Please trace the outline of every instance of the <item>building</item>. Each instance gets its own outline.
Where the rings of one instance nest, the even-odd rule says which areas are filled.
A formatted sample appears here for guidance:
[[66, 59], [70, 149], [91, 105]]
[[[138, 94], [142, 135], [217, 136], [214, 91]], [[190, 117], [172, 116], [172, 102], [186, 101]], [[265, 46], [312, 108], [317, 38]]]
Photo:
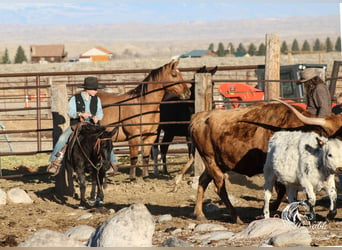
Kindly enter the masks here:
[[110, 51], [104, 48], [100, 47], [95, 47], [85, 52], [80, 55], [79, 60], [81, 62], [86, 62], [103, 61], [108, 61], [112, 59], [113, 55], [114, 54]]
[[34, 63], [46, 63], [50, 62], [51, 63], [58, 62], [62, 62], [64, 58], [65, 58], [67, 54], [65, 51], [64, 45], [58, 44], [52, 44], [50, 45], [32, 45], [30, 46], [30, 50], [31, 62]]
[[216, 53], [210, 50], [193, 50], [189, 52], [180, 56], [179, 58], [195, 58], [206, 57], [210, 56], [212, 57], [216, 57], [217, 55]]

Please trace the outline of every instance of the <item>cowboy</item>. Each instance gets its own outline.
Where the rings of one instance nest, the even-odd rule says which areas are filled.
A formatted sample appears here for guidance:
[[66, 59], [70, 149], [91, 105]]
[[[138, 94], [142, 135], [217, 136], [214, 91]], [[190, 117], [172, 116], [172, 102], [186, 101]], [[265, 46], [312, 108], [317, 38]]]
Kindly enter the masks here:
[[[98, 88], [99, 90], [105, 87], [98, 83], [98, 79], [95, 77], [86, 77], [83, 84], [78, 86], [79, 87], [84, 89], [82, 92], [71, 97], [69, 101], [69, 106], [68, 115], [70, 118], [70, 125], [60, 136], [57, 142], [54, 147], [53, 151], [49, 159], [50, 164], [49, 165], [47, 171], [52, 173], [57, 174], [61, 164], [69, 137], [73, 132], [73, 126], [82, 122], [87, 122], [97, 124], [102, 120], [103, 116], [102, 106], [100, 98], [96, 96]], [[111, 154], [111, 162], [112, 166], [116, 171], [116, 165], [117, 161], [113, 152]]]
[[300, 72], [301, 80], [300, 78], [299, 82], [303, 83], [306, 91], [307, 107], [307, 111], [312, 114], [318, 117], [324, 118], [328, 116], [331, 112], [331, 97], [328, 89], [326, 85], [322, 79], [325, 79], [322, 75], [323, 71], [321, 69], [313, 68], [308, 68]]

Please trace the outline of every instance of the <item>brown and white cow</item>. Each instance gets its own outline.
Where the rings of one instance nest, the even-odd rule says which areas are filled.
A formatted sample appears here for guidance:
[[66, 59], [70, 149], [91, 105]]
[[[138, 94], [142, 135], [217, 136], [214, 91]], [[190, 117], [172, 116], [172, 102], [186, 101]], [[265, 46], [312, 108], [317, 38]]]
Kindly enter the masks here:
[[[190, 131], [194, 144], [198, 151], [205, 165], [205, 170], [200, 176], [194, 213], [197, 219], [204, 219], [205, 217], [202, 208], [204, 193], [209, 183], [213, 180], [217, 189], [217, 193], [226, 206], [234, 222], [242, 223], [235, 209], [228, 198], [226, 190], [224, 172], [233, 171], [244, 175], [251, 176], [262, 173], [266, 157], [267, 148], [270, 137], [277, 131], [286, 130], [314, 131], [325, 137], [340, 137], [342, 134], [342, 115], [336, 115], [332, 114], [325, 119], [321, 118], [310, 117], [309, 113], [298, 107], [294, 108], [291, 105], [271, 102], [272, 103], [259, 103], [248, 107], [228, 110], [216, 110], [200, 112], [193, 115], [190, 126]], [[278, 185], [277, 191], [278, 195], [276, 202], [273, 204], [272, 209], [277, 209], [286, 191], [284, 185]]]

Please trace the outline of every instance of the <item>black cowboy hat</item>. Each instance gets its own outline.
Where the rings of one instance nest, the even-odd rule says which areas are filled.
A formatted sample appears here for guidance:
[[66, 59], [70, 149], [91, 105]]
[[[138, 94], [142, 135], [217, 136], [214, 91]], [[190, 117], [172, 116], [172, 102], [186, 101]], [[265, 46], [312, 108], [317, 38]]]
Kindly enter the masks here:
[[101, 89], [102, 89], [106, 86], [103, 85], [98, 83], [98, 79], [95, 77], [86, 77], [83, 84], [78, 86], [78, 87], [90, 90]]

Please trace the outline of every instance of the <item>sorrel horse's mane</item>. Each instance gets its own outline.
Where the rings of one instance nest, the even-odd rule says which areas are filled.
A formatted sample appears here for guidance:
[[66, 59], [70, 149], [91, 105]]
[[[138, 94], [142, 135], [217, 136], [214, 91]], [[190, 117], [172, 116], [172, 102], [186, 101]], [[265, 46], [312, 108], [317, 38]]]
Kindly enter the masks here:
[[135, 88], [133, 89], [128, 91], [127, 93], [133, 95], [143, 96], [147, 91], [147, 86], [146, 82], [151, 81], [156, 81], [158, 77], [163, 71], [164, 66], [154, 69], [147, 75], [143, 81], [144, 82], [140, 84]]

